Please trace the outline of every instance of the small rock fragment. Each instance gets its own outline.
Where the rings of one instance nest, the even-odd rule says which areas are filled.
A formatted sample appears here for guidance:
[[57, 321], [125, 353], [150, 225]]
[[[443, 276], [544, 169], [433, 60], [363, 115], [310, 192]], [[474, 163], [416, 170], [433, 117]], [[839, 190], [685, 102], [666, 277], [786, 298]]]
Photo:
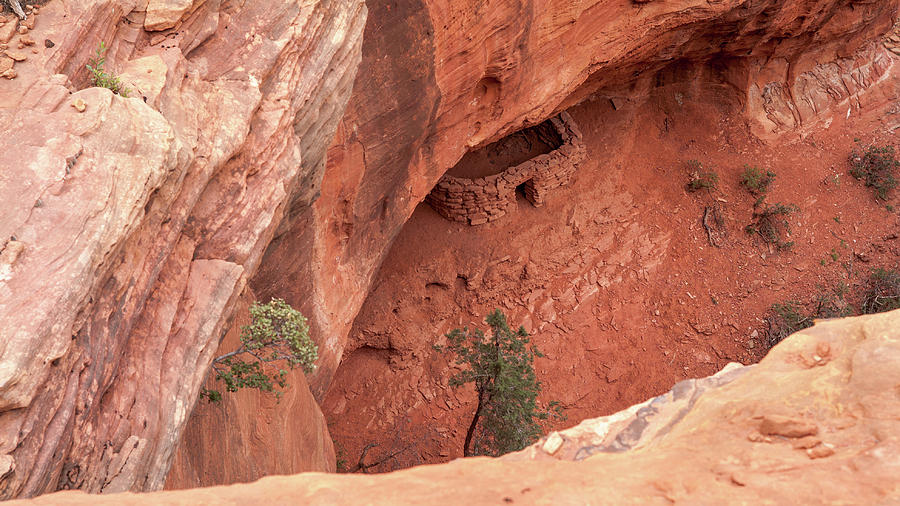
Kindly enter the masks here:
[[834, 449], [830, 446], [824, 444], [805, 450], [810, 459], [814, 459], [827, 457], [832, 455], [835, 453]]
[[35, 44], [35, 42], [33, 38], [29, 35], [22, 35], [19, 40], [20, 43], [26, 46], [31, 46]]
[[556, 453], [562, 445], [564, 441], [562, 437], [558, 432], [552, 432], [547, 438], [542, 447], [542, 449], [546, 454], [552, 455]]
[[44, 44], [46, 48], [51, 48], [55, 46], [55, 44], [52, 40], [48, 39], [45, 39]]
[[0, 72], [0, 77], [8, 79], [13, 79], [17, 77], [17, 73], [15, 69], [9, 69], [1, 73]]
[[767, 442], [765, 443], [771, 442], [771, 438], [762, 435], [761, 433], [755, 431], [750, 433], [749, 433], [747, 437], [749, 441], [754, 442]]
[[821, 440], [814, 436], [807, 436], [798, 439], [794, 441], [792, 445], [794, 449], [810, 449], [815, 447], [821, 444]]
[[797, 438], [816, 435], [819, 430], [815, 424], [802, 420], [785, 416], [777, 415], [764, 415], [759, 430], [761, 434]]
[[0, 455], [0, 480], [6, 476], [10, 473], [15, 470], [15, 461], [11, 455]]
[[8, 43], [12, 38], [15, 35], [18, 24], [17, 21], [7, 23], [0, 28], [0, 43]]
[[86, 109], [86, 104], [83, 99], [79, 98], [76, 98], [71, 104], [71, 106], [75, 108], [78, 112], [84, 112]]
[[21, 35], [27, 34], [28, 32], [28, 27], [24, 25], [20, 25], [17, 30], [17, 34], [18, 33]]
[[13, 265], [24, 250], [26, 245], [22, 242], [11, 238], [5, 245], [0, 253], [0, 264], [9, 265]]
[[8, 50], [7, 50], [3, 52], [7, 56], [18, 62], [24, 61], [28, 58], [27, 57], [26, 55]]
[[731, 480], [735, 485], [742, 486], [746, 486], [747, 480], [744, 472], [738, 471], [734, 471], [731, 475]]

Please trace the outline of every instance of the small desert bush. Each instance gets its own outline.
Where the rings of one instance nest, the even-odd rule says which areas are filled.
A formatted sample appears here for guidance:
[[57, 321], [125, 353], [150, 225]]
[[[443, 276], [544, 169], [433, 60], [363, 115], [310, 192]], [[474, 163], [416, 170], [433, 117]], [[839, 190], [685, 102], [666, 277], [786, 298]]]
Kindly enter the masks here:
[[741, 176], [740, 184], [746, 188], [752, 195], [760, 195], [766, 193], [769, 187], [776, 177], [776, 173], [769, 171], [764, 171], [756, 167], [751, 167], [746, 164]]
[[896, 309], [900, 309], [900, 273], [893, 269], [889, 270], [879, 268], [872, 272], [869, 278], [863, 287], [863, 293], [861, 306], [863, 314], [879, 313]]
[[106, 61], [104, 56], [108, 48], [106, 47], [104, 42], [101, 42], [99, 47], [95, 52], [94, 58], [91, 58], [86, 66], [90, 72], [92, 85], [96, 87], [101, 87], [109, 89], [114, 93], [127, 98], [130, 91], [120, 82], [119, 77], [112, 73], [108, 72], [104, 68]]
[[855, 179], [863, 180], [866, 186], [872, 187], [877, 199], [886, 200], [890, 191], [896, 187], [898, 183], [896, 173], [900, 163], [896, 158], [893, 146], [859, 145], [850, 155], [850, 173]]
[[779, 250], [789, 250], [793, 245], [793, 241], [786, 241], [785, 238], [791, 234], [790, 227], [786, 217], [800, 210], [796, 205], [792, 204], [775, 203], [767, 205], [762, 209], [753, 213], [753, 220], [744, 230], [749, 234], [757, 234], [762, 238], [765, 243], [773, 245]]
[[766, 321], [769, 327], [767, 344], [770, 348], [788, 336], [796, 332], [812, 326], [814, 319], [823, 319], [850, 316], [855, 314], [854, 308], [847, 303], [846, 297], [849, 291], [849, 286], [845, 283], [839, 283], [830, 289], [820, 287], [814, 301], [816, 306], [810, 311], [806, 311], [803, 304], [795, 300], [773, 304], [770, 308]]
[[[307, 373], [313, 372], [318, 355], [317, 345], [310, 339], [307, 319], [282, 299], [274, 298], [267, 304], [252, 303], [250, 307], [251, 324], [241, 327], [240, 346], [236, 350], [214, 358], [211, 365], [217, 381], [222, 381], [227, 392], [235, 392], [243, 388], [257, 389], [262, 392], [273, 392], [279, 400], [282, 392], [275, 387], [286, 388], [288, 370], [299, 366]], [[199, 395], [211, 402], [218, 402], [223, 398], [219, 390], [203, 389]]]
[[711, 191], [717, 188], [719, 178], [717, 173], [704, 167], [700, 161], [690, 159], [687, 163], [689, 174], [689, 179], [686, 188], [689, 192], [693, 192], [705, 189]]
[[818, 296], [816, 298], [816, 306], [811, 317], [823, 319], [844, 317], [856, 314], [855, 308], [847, 302], [847, 296], [849, 292], [849, 285], [843, 281], [835, 285], [830, 291], [820, 287]]
[[791, 300], [781, 303], [776, 303], [771, 306], [766, 321], [769, 327], [768, 333], [767, 344], [769, 348], [773, 347], [785, 338], [798, 331], [810, 327], [813, 323], [813, 318], [809, 315], [807, 315], [799, 302]]

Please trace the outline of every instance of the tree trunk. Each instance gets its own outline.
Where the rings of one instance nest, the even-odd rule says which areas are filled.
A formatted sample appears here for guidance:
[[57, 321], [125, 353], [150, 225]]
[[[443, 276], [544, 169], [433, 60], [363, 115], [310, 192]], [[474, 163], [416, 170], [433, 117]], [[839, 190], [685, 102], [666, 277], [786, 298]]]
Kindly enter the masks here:
[[19, 0], [9, 0], [9, 4], [11, 8], [15, 13], [18, 16], [22, 19], [26, 19], [26, 15], [20, 4]]
[[483, 404], [484, 396], [484, 389], [479, 389], [478, 394], [478, 401], [477, 408], [467, 432], [464, 445], [464, 457], [472, 456], [470, 447], [474, 432], [477, 426], [477, 424]]

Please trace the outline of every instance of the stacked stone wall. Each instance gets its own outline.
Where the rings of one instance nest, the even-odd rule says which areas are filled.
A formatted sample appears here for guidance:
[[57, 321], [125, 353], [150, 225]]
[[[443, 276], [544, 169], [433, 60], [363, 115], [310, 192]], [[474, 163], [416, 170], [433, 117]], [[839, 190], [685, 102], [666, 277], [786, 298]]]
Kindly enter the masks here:
[[549, 153], [540, 155], [493, 175], [471, 179], [444, 175], [425, 200], [440, 214], [450, 220], [476, 225], [495, 220], [503, 216], [516, 205], [516, 188], [524, 183], [524, 192], [527, 200], [535, 206], [543, 206], [548, 192], [569, 182], [578, 165], [587, 155], [581, 133], [568, 113], [563, 112], [548, 120], [561, 138], [561, 145]]

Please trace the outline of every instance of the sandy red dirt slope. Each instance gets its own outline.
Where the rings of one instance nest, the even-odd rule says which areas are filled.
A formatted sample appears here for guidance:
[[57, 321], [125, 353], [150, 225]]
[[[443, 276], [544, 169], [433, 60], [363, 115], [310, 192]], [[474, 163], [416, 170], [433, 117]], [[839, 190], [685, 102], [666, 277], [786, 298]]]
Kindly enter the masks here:
[[[544, 383], [544, 400], [561, 400], [569, 420], [551, 424], [557, 428], [619, 410], [665, 391], [682, 378], [709, 376], [730, 361], [753, 363], [764, 355], [765, 314], [772, 303], [793, 299], [807, 302], [837, 282], [857, 283], [877, 266], [896, 267], [900, 258], [900, 197], [892, 196], [893, 213], [848, 173], [848, 157], [856, 139], [881, 144], [895, 142], [900, 110], [888, 100], [896, 95], [895, 78], [857, 108], [806, 134], [792, 133], [766, 143], [753, 136], [740, 114], [741, 105], [725, 86], [702, 81], [659, 88], [643, 103], [628, 101], [616, 111], [605, 97], [569, 109], [584, 134], [589, 153], [571, 185], [558, 191], [544, 208], [534, 208], [520, 197], [518, 212], [478, 228], [446, 221], [422, 203], [396, 240], [353, 327], [347, 351], [322, 406], [342, 464], [353, 468], [366, 446], [374, 443], [362, 461], [378, 471], [459, 458], [466, 428], [475, 405], [472, 391], [448, 388], [448, 358], [431, 349], [449, 329], [464, 325], [482, 325], [484, 315], [496, 306], [527, 328], [546, 357], [537, 361], [538, 378]], [[745, 163], [778, 174], [767, 201], [797, 204], [801, 212], [789, 218], [794, 247], [778, 253], [745, 232], [755, 200], [738, 182]], [[719, 174], [717, 191], [687, 193], [687, 160], [696, 159]], [[722, 248], [711, 247], [701, 220], [705, 206], [716, 204], [722, 209], [726, 228]]]

